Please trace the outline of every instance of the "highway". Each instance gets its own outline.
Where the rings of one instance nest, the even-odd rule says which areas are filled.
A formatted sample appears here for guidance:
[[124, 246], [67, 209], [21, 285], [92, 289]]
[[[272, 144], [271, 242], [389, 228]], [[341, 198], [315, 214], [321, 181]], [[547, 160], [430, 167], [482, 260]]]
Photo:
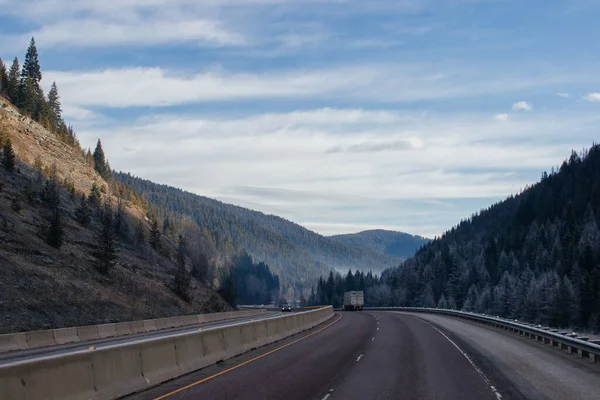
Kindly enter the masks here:
[[304, 399], [327, 400], [343, 399], [462, 400], [502, 400], [511, 399], [560, 400], [567, 399], [596, 400], [600, 398], [600, 366], [511, 333], [470, 322], [442, 316], [393, 312], [365, 312], [338, 312], [333, 319], [311, 330], [171, 381], [146, 391], [125, 397], [129, 400], [164, 399]]
[[272, 318], [281, 316], [283, 314], [280, 312], [267, 312], [260, 315], [192, 325], [183, 327], [136, 334], [120, 337], [116, 337], [72, 343], [48, 347], [37, 348], [28, 350], [16, 351], [4, 353], [0, 353], [0, 365], [10, 364], [25, 361], [32, 361], [49, 357], [54, 357], [84, 351], [89, 351], [90, 347], [96, 349], [121, 344], [134, 343], [155, 338], [174, 336], [197, 331], [199, 329], [208, 330], [220, 328], [238, 324], [242, 322], [246, 322]]

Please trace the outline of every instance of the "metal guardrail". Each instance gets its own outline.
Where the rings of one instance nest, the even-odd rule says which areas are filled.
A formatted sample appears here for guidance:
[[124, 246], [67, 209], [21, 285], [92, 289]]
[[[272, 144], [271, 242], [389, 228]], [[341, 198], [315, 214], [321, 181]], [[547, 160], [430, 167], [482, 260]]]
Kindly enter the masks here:
[[570, 333], [551, 328], [536, 326], [532, 324], [522, 323], [516, 321], [490, 316], [460, 311], [441, 309], [424, 308], [402, 307], [369, 307], [364, 310], [379, 311], [393, 311], [423, 313], [446, 315], [469, 320], [499, 328], [524, 336], [551, 346], [588, 359], [593, 362], [600, 362], [600, 344], [587, 341], [587, 339], [574, 337], [575, 334]]

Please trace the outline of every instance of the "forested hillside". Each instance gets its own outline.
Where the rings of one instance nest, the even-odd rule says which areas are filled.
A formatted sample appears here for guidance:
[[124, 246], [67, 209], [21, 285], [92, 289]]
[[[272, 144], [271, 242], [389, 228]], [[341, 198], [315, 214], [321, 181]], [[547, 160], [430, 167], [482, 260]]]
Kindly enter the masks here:
[[22, 69], [16, 57], [8, 72], [0, 59], [0, 264], [2, 271], [0, 282], [0, 333], [152, 318], [232, 309], [217, 293], [210, 278], [209, 261], [198, 249], [197, 241], [189, 242], [182, 236], [173, 241], [167, 238], [146, 219], [147, 204], [135, 191], [113, 180], [111, 169], [99, 139], [94, 152], [82, 149], [74, 131], [63, 119], [57, 84], [53, 83], [47, 96], [40, 86], [42, 75], [35, 44], [32, 38]]
[[[558, 170], [543, 174], [540, 182], [521, 193], [474, 215], [423, 248], [399, 267], [385, 271], [380, 279], [365, 288], [368, 305], [422, 306], [460, 309], [486, 313], [555, 326], [566, 327], [570, 326], [600, 331], [600, 231], [597, 224], [600, 213], [600, 146], [594, 145], [590, 150], [581, 154], [573, 153]], [[338, 284], [353, 287], [340, 279]]]
[[333, 268], [343, 270], [354, 269], [380, 271], [398, 265], [402, 259], [373, 251], [353, 247], [310, 231], [299, 225], [279, 217], [228, 204], [139, 178], [126, 173], [115, 173], [115, 179], [140, 193], [148, 202], [153, 211], [174, 233], [181, 229], [173, 225], [185, 220], [192, 221], [214, 238], [216, 250], [227, 253], [232, 248], [244, 249], [256, 260], [266, 262], [294, 294], [286, 290], [286, 295], [297, 295], [300, 288], [306, 288]]
[[335, 235], [331, 238], [351, 246], [366, 249], [380, 253], [405, 259], [414, 255], [417, 250], [430, 241], [425, 238], [401, 232], [382, 230], [369, 230], [353, 234]]

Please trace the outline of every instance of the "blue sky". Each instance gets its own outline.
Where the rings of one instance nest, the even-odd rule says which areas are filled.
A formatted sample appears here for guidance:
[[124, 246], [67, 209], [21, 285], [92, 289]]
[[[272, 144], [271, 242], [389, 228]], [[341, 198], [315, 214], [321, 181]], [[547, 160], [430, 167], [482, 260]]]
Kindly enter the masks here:
[[243, 206], [287, 217], [325, 235], [382, 227], [430, 236], [438, 235], [472, 213], [538, 180], [541, 172], [558, 165], [572, 150], [588, 147], [596, 140], [600, 117], [600, 52], [598, 47], [600, 3], [594, 0], [366, 0], [125, 0], [110, 2], [83, 0], [0, 0], [0, 57], [8, 64], [15, 55], [22, 59], [30, 37], [35, 35], [44, 74], [42, 84], [47, 89], [55, 79], [62, 98], [65, 119], [74, 125], [83, 144], [91, 147], [100, 136], [113, 168]]

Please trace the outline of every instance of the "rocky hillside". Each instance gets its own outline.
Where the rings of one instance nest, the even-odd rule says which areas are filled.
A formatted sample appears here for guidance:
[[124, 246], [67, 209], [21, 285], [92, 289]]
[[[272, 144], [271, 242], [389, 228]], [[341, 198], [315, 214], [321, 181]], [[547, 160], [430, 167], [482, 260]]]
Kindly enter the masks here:
[[353, 234], [336, 235], [330, 237], [333, 239], [354, 247], [361, 248], [380, 253], [405, 259], [414, 255], [417, 250], [430, 241], [420, 236], [411, 235], [406, 233], [393, 231], [381, 230], [369, 230]]
[[[118, 198], [110, 194], [110, 185], [97, 174], [77, 147], [66, 144], [53, 133], [19, 112], [11, 103], [0, 97], [0, 142], [9, 138], [17, 158], [16, 171], [10, 172], [0, 166], [0, 264], [3, 268], [0, 283], [0, 333], [159, 317], [192, 313], [218, 311], [230, 308], [212, 288], [192, 278], [189, 301], [184, 301], [172, 291], [175, 245], [163, 236], [162, 251], [158, 252], [136, 237], [136, 230], [142, 229], [147, 237], [150, 228], [143, 211], [129, 202], [123, 202], [125, 233], [115, 238], [117, 257], [115, 266], [106, 274], [98, 270], [96, 256], [102, 224], [103, 207], [90, 205], [91, 217], [89, 224], [81, 224], [76, 217], [81, 194], [89, 195], [94, 182], [102, 190], [100, 202], [115, 210]], [[47, 239], [53, 215], [47, 201], [47, 186], [56, 181], [59, 202], [60, 224], [63, 231], [62, 245], [58, 248], [49, 245]], [[56, 171], [56, 179], [50, 179], [52, 169]]]

